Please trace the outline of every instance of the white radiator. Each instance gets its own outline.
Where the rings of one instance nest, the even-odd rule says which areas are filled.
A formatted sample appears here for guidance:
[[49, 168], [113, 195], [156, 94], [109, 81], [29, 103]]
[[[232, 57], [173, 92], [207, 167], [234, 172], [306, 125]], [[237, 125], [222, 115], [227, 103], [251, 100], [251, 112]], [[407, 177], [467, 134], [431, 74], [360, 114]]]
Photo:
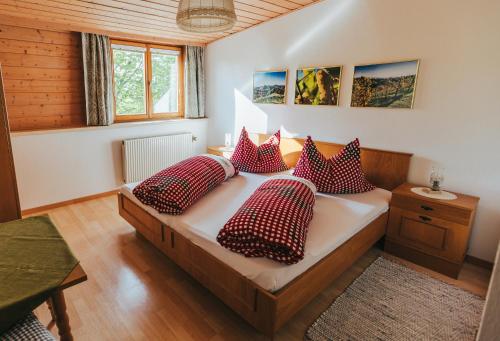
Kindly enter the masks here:
[[124, 140], [122, 149], [123, 155], [123, 165], [124, 179], [125, 183], [141, 181], [163, 169], [189, 157], [193, 156], [193, 136], [190, 132], [181, 134], [153, 137]]

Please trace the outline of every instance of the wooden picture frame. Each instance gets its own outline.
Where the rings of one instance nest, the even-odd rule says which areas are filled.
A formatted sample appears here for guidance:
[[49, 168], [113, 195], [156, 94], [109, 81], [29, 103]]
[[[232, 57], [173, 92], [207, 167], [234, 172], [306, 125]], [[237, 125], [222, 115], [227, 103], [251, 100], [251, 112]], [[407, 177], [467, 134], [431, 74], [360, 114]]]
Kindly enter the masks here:
[[352, 89], [351, 96], [351, 107], [391, 108], [400, 109], [412, 109], [414, 105], [420, 61], [419, 59], [356, 65], [354, 68]]
[[[270, 292], [261, 287], [189, 240], [173, 228], [164, 224], [122, 193], [118, 193], [119, 214], [136, 228], [138, 235], [142, 236], [209, 290], [259, 331], [271, 337], [282, 326], [297, 312], [346, 270], [381, 238], [385, 235], [388, 213], [382, 214], [343, 244], [278, 291]], [[364, 163], [363, 168], [369, 180], [379, 187], [391, 190], [406, 181], [411, 154], [363, 148], [360, 154]], [[294, 166], [298, 159], [304, 140], [282, 138], [280, 147], [287, 165]], [[315, 142], [318, 148], [327, 158], [337, 153], [344, 145], [324, 142]], [[258, 134], [256, 138], [259, 142], [265, 141], [270, 135]]]
[[[343, 66], [339, 65], [333, 66], [318, 66], [297, 68], [296, 73], [295, 86], [294, 105], [300, 105], [325, 106], [339, 106], [339, 105]], [[319, 89], [317, 91], [318, 93], [312, 98], [305, 99], [300, 97], [304, 96], [301, 88], [307, 87], [307, 83], [305, 83], [303, 78], [299, 79], [299, 72], [303, 73], [310, 70], [309, 77], [314, 77], [313, 84], [317, 83], [318, 72], [323, 71], [331, 77], [331, 83], [325, 82], [327, 87], [331, 87], [331, 89], [326, 89], [324, 96], [320, 96]], [[336, 81], [339, 84], [335, 84]]]
[[[256, 70], [253, 75], [252, 98], [252, 102], [256, 104], [286, 104], [287, 100], [288, 76], [288, 69], [275, 69], [271, 70]], [[266, 86], [271, 88], [276, 87], [283, 87], [283, 95], [280, 94], [281, 90], [279, 89], [269, 90], [265, 89]], [[264, 96], [256, 96], [256, 93], [263, 91], [267, 94]], [[256, 81], [256, 77], [263, 78]]]

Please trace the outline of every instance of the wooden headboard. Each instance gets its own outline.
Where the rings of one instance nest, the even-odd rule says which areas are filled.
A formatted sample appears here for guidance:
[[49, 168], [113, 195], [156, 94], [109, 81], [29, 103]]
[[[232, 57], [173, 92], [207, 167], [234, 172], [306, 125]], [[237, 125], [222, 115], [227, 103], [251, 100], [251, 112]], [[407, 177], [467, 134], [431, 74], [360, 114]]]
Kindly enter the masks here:
[[[407, 181], [410, 159], [413, 154], [407, 153], [397, 152], [373, 149], [369, 148], [361, 148], [361, 159], [363, 170], [368, 180], [377, 187], [392, 190], [401, 184]], [[294, 167], [299, 159], [305, 140], [300, 138], [282, 138], [280, 144], [280, 149], [286, 163], [289, 167]], [[318, 149], [325, 157], [329, 158], [339, 152], [345, 145], [327, 142], [314, 141]], [[270, 135], [264, 134], [250, 134], [252, 139], [259, 145], [269, 138]]]

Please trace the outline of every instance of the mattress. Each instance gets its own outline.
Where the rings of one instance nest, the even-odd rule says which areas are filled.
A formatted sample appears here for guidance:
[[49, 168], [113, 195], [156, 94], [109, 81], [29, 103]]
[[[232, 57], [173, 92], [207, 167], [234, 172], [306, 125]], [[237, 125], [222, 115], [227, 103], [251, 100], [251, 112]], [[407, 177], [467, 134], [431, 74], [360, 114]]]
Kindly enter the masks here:
[[257, 188], [268, 179], [270, 175], [246, 173], [241, 172], [239, 176], [230, 179], [220, 185], [192, 206], [181, 215], [176, 216], [159, 213], [154, 209], [141, 203], [131, 192], [138, 183], [125, 184], [120, 191], [128, 198], [165, 224], [169, 226], [197, 245], [234, 269], [241, 274], [268, 291], [275, 292], [297, 277], [360, 231], [370, 223], [388, 210], [391, 192], [379, 188], [366, 193], [343, 195], [333, 195], [317, 194], [313, 218], [310, 223], [305, 248], [305, 255], [303, 260], [293, 265], [287, 265], [265, 258], [249, 258], [226, 249], [219, 245], [216, 239], [218, 232]]

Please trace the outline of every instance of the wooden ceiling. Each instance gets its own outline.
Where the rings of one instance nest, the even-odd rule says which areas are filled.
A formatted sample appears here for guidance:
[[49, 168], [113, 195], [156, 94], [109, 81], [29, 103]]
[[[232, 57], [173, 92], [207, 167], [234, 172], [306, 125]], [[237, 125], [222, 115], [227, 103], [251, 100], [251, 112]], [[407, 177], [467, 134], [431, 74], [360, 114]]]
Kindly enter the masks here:
[[177, 44], [206, 44], [221, 38], [238, 32], [253, 26], [319, 1], [320, 0], [234, 0], [238, 20], [234, 27], [227, 32], [208, 34], [195, 34], [183, 31], [177, 28], [175, 20], [179, 1], [173, 0], [0, 0], [0, 16], [7, 16], [13, 18], [22, 18], [30, 22], [32, 26], [35, 22], [40, 24], [42, 28], [64, 29], [78, 31], [105, 34], [116, 37], [135, 39], [147, 39], [153, 41]]

